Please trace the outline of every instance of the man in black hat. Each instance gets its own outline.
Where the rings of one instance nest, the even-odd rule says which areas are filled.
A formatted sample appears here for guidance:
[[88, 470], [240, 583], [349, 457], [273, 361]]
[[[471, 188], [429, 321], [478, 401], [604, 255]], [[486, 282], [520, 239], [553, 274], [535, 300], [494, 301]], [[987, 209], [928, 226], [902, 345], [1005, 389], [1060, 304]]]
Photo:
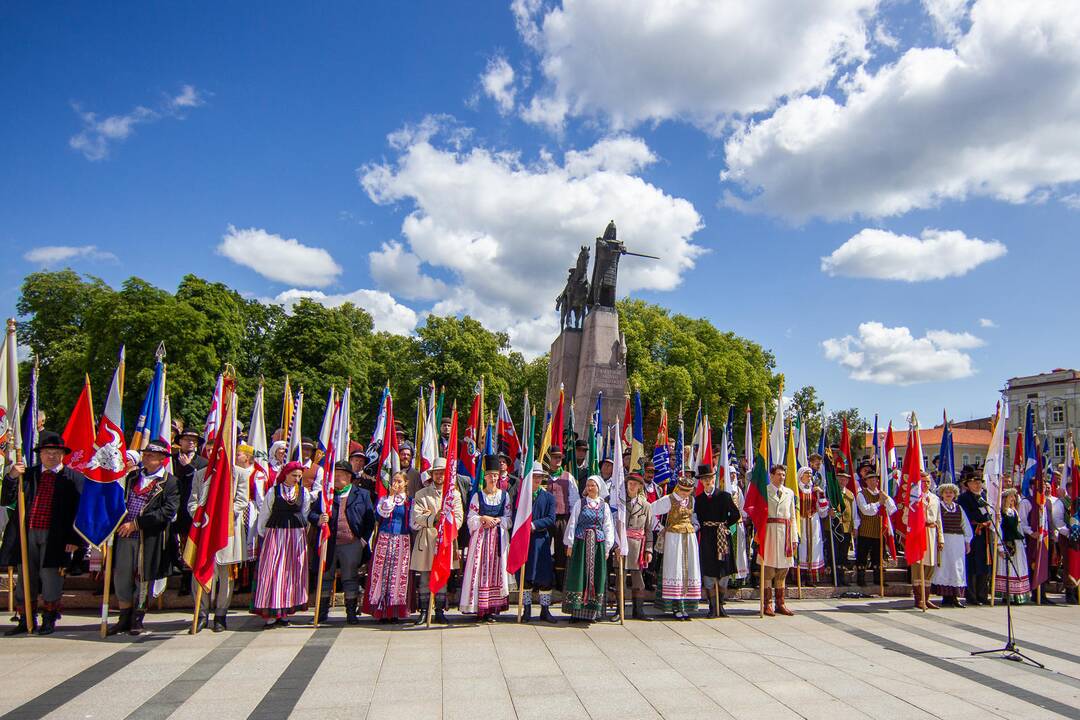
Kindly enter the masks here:
[[119, 621], [108, 629], [109, 636], [124, 632], [134, 635], [142, 634], [145, 610], [155, 582], [168, 577], [171, 561], [171, 523], [180, 508], [179, 480], [165, 469], [164, 461], [169, 457], [169, 448], [157, 441], [152, 441], [143, 449], [140, 467], [125, 477], [126, 516], [117, 530], [113, 551], [113, 584], [120, 610]]
[[[41, 463], [28, 468], [21, 459], [12, 466], [0, 494], [0, 505], [16, 506], [19, 482], [23, 483], [26, 513], [24, 524], [28, 567], [20, 570], [16, 593], [18, 600], [19, 619], [15, 627], [5, 632], [6, 637], [21, 634], [36, 626], [37, 599], [40, 592], [42, 616], [38, 634], [47, 635], [52, 633], [59, 618], [63, 583], [60, 569], [67, 566], [73, 553], [86, 545], [73, 528], [85, 476], [63, 465], [63, 458], [69, 451], [59, 433], [44, 431], [36, 449]], [[7, 524], [0, 547], [0, 566], [21, 566], [22, 539], [19, 514], [15, 511]], [[23, 583], [28, 580], [31, 598], [30, 618], [28, 623], [24, 601]]]
[[399, 448], [399, 458], [401, 471], [405, 473], [407, 478], [406, 494], [411, 498], [423, 485], [419, 472], [414, 466], [414, 459], [415, 449], [411, 442], [405, 441]]
[[191, 594], [191, 572], [181, 560], [183, 547], [191, 527], [192, 517], [188, 509], [196, 472], [205, 469], [208, 464], [206, 459], [197, 453], [200, 436], [194, 429], [185, 429], [179, 434], [177, 451], [173, 453], [171, 468], [177, 482], [179, 497], [179, 505], [176, 518], [172, 525], [172, 549], [175, 555], [173, 562], [180, 573], [179, 595], [183, 596]]
[[[500, 476], [498, 482], [498, 488], [507, 491], [510, 498], [516, 501], [517, 494], [517, 490], [520, 479], [514, 472], [513, 462], [510, 455], [504, 451], [498, 452], [498, 460], [500, 471]], [[515, 502], [511, 507], [517, 507]]]
[[716, 477], [711, 464], [700, 464], [696, 473], [701, 489], [695, 500], [694, 512], [700, 526], [699, 558], [704, 587], [710, 603], [709, 618], [727, 617], [723, 604], [725, 591], [736, 572], [736, 547], [730, 527], [741, 520], [741, 515], [730, 493], [717, 488]]
[[579, 494], [583, 493], [585, 483], [589, 475], [588, 442], [583, 439], [577, 439], [574, 445], [575, 454], [574, 471], [574, 475], [578, 486]]
[[857, 581], [860, 586], [865, 585], [865, 570], [870, 567], [873, 571], [875, 585], [881, 583], [883, 570], [880, 560], [885, 557], [882, 542], [884, 538], [885, 528], [882, 516], [883, 504], [885, 513], [890, 516], [896, 512], [896, 505], [888, 494], [881, 491], [879, 473], [866, 463], [860, 469], [860, 473], [863, 477], [863, 484], [856, 498], [857, 510], [859, 514], [859, 524], [856, 541], [856, 559]]
[[309, 513], [309, 521], [318, 526], [329, 524], [330, 530], [326, 548], [326, 558], [319, 611], [319, 622], [324, 623], [328, 617], [331, 599], [330, 593], [335, 572], [339, 572], [345, 599], [345, 607], [348, 625], [358, 624], [359, 571], [375, 524], [375, 516], [371, 496], [367, 491], [352, 484], [352, 467], [347, 461], [338, 461], [334, 467], [334, 496], [330, 514], [323, 514], [318, 504], [314, 502]]
[[[563, 453], [560, 447], [550, 447], [545, 460], [549, 476], [548, 489], [554, 497], [556, 518], [555, 537], [561, 541], [565, 532], [573, 508], [578, 502], [580, 497], [576, 480], [562, 468]], [[554, 552], [554, 563], [557, 586], [562, 587], [566, 563], [565, 552]]]
[[966, 600], [969, 605], [982, 605], [989, 604], [990, 578], [992, 567], [990, 554], [993, 550], [993, 516], [988, 502], [983, 496], [983, 477], [973, 472], [961, 474], [961, 484], [963, 491], [959, 496], [957, 502], [965, 514], [973, 532], [970, 549], [965, 557], [966, 567]]
[[451, 423], [451, 419], [448, 415], [441, 418], [439, 425], [439, 455], [444, 458], [445, 456], [450, 433]]

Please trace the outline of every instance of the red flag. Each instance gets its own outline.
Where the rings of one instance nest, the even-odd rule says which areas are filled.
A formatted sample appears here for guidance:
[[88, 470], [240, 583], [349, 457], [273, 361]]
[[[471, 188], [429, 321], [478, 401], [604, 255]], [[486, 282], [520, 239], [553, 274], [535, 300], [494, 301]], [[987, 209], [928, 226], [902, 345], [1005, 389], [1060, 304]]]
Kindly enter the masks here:
[[851, 441], [849, 431], [847, 424], [846, 417], [842, 417], [842, 429], [840, 443], [840, 452], [843, 459], [849, 470], [849, 477], [847, 487], [853, 494], [857, 494], [859, 490], [859, 485], [855, 466], [852, 459], [851, 448]]
[[[632, 420], [631, 399], [628, 393], [625, 400], [624, 415], [621, 427], [621, 438], [623, 447], [632, 447]], [[697, 469], [691, 468], [692, 471]]]
[[482, 386], [478, 382], [474, 391], [474, 398], [464, 435], [463, 447], [457, 448], [457, 456], [466, 472], [473, 480], [477, 479], [477, 461], [482, 448], [483, 440], [479, 433], [483, 423], [482, 412]]
[[377, 497], [381, 498], [388, 494], [392, 477], [400, 468], [399, 448], [394, 420], [392, 397], [388, 392], [386, 398], [384, 434], [380, 451], [379, 462], [379, 480], [377, 484]]
[[513, 422], [502, 395], [500, 393], [496, 431], [497, 435], [498, 450], [507, 454], [510, 459], [510, 468], [514, 466], [520, 453], [520, 443], [514, 427]]
[[[904, 458], [901, 483], [897, 498], [897, 525], [905, 534], [905, 555], [909, 566], [921, 561], [927, 549], [925, 501], [921, 488], [922, 462], [922, 452], [921, 441], [917, 424], [913, 422], [909, 428], [907, 445]], [[908, 511], [904, 520], [904, 508]]]
[[95, 426], [92, 407], [90, 381], [88, 375], [81, 393], [62, 434], [66, 446], [72, 450], [64, 459], [64, 464], [81, 473], [85, 473], [88, 465], [95, 455]]
[[563, 449], [565, 420], [564, 415], [564, 388], [560, 385], [559, 399], [550, 423], [551, 429], [551, 435], [550, 448], [557, 448], [561, 451]]
[[214, 575], [217, 552], [226, 547], [234, 533], [233, 494], [233, 465], [235, 414], [234, 378], [226, 377], [222, 384], [220, 417], [224, 420], [217, 429], [214, 443], [206, 470], [208, 486], [205, 503], [196, 508], [184, 553], [184, 560], [191, 568], [193, 577], [208, 593]]
[[451, 573], [453, 546], [457, 531], [453, 509], [453, 499], [451, 494], [455, 492], [456, 482], [458, 422], [456, 402], [452, 412], [446, 455], [446, 467], [443, 478], [442, 497], [442, 505], [437, 523], [438, 529], [435, 556], [433, 560], [429, 582], [430, 592], [434, 594], [440, 591], [445, 587]]

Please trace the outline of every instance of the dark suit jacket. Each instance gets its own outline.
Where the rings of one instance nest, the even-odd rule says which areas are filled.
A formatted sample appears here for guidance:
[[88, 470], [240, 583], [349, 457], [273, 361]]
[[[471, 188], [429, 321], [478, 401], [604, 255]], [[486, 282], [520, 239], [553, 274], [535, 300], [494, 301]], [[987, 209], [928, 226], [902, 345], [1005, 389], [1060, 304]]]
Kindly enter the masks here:
[[[351, 530], [356, 537], [368, 544], [375, 525], [375, 514], [371, 496], [367, 490], [353, 485], [345, 504], [346, 520]], [[336, 528], [339, 516], [339, 503], [333, 502], [330, 517], [330, 535], [327, 545], [327, 562], [331, 560], [336, 547]], [[321, 508], [319, 503], [312, 503], [308, 518], [313, 525], [317, 525], [321, 514]]]
[[[67, 566], [71, 554], [64, 551], [65, 546], [70, 544], [85, 547], [87, 542], [73, 529], [85, 476], [65, 465], [57, 476], [52, 505], [52, 516], [46, 544], [44, 567], [55, 568]], [[0, 505], [13, 507], [0, 546], [0, 566], [15, 566], [21, 564], [21, 543], [17, 505], [18, 483], [13, 477], [3, 479], [3, 486], [0, 492]], [[23, 477], [27, 520], [36, 494], [42, 470], [41, 464], [27, 468]]]
[[[178, 478], [167, 471], [152, 492], [152, 496], [136, 518], [125, 517], [123, 521], [133, 520], [140, 529], [143, 545], [143, 577], [147, 580], [155, 580], [169, 576], [175, 551], [172, 540], [174, 518], [181, 503]], [[136, 469], [125, 478], [125, 499], [132, 490], [141, 473]]]

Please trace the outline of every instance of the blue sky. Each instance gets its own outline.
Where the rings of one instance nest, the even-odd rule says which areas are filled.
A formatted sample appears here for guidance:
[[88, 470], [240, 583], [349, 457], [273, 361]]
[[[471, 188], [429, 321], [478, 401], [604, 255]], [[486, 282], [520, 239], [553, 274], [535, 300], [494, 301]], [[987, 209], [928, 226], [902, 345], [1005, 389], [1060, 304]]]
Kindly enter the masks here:
[[853, 406], [897, 420], [910, 408], [935, 421], [944, 405], [958, 419], [989, 414], [1007, 377], [1076, 364], [1074, 283], [1080, 222], [1080, 23], [1066, 2], [1011, 3], [1004, 0], [828, 0], [801, 8], [779, 1], [670, 4], [663, 12], [644, 0], [510, 3], [261, 4], [5, 4], [0, 10], [0, 79], [10, 110], [0, 116], [0, 242], [5, 251], [0, 310], [11, 315], [23, 276], [42, 267], [71, 267], [117, 284], [133, 273], [170, 290], [189, 271], [253, 296], [285, 302], [304, 294], [366, 306], [382, 328], [407, 332], [429, 312], [468, 312], [509, 333], [527, 354], [544, 351], [555, 331], [553, 300], [580, 244], [590, 244], [612, 217], [629, 249], [664, 255], [663, 263], [627, 258], [623, 266], [623, 291], [714, 322], [773, 349], [790, 389], [813, 383], [830, 408]]

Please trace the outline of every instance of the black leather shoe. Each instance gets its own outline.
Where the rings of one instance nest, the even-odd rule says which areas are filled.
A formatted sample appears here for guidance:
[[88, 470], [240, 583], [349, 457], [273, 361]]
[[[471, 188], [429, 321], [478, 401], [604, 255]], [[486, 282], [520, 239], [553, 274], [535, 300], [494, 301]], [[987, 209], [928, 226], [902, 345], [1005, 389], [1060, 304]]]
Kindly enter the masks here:
[[28, 631], [25, 620], [20, 615], [20, 617], [15, 627], [11, 628], [4, 632], [4, 637], [11, 637], [27, 633]]

